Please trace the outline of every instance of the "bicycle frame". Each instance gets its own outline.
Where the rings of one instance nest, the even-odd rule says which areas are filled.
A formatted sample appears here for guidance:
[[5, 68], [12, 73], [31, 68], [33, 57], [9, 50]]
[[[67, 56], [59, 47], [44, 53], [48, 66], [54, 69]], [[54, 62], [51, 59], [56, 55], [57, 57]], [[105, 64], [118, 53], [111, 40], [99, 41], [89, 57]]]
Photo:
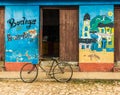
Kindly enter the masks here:
[[53, 58], [49, 59], [52, 61], [49, 71], [47, 73], [47, 69], [46, 71], [41, 65], [42, 61], [40, 58], [40, 61], [38, 65], [41, 69], [42, 70], [50, 75], [52, 74], [52, 71], [54, 67], [54, 64], [59, 64], [57, 60], [58, 59], [51, 59]]

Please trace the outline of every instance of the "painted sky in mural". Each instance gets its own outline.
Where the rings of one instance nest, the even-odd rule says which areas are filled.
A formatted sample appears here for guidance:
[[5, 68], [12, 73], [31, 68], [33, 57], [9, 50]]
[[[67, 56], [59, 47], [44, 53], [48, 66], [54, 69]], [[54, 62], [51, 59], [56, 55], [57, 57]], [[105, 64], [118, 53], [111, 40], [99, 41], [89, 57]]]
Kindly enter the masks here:
[[6, 51], [6, 57], [5, 61], [8, 62], [38, 62], [39, 53], [38, 48], [38, 43], [39, 25], [39, 6], [6, 6], [5, 11], [5, 33]]
[[[79, 23], [80, 27], [79, 36], [79, 47], [81, 52], [80, 55], [81, 53], [80, 57], [82, 54], [82, 50], [86, 50], [85, 52], [84, 53], [86, 52], [87, 55], [90, 59], [91, 61], [92, 59], [90, 58], [94, 57], [98, 59], [100, 62], [100, 58], [101, 60], [103, 55], [105, 57], [103, 57], [104, 59], [107, 54], [108, 54], [107, 52], [114, 52], [114, 12], [113, 8], [114, 9], [112, 5], [101, 5], [103, 6], [97, 5], [99, 6], [95, 5], [97, 6], [80, 6], [80, 19]], [[111, 55], [113, 61], [113, 53]], [[92, 51], [94, 51], [94, 54], [93, 52], [91, 53], [89, 52]], [[105, 56], [102, 54], [104, 51]], [[98, 52], [100, 52], [98, 53], [95, 54], [95, 52]], [[91, 50], [89, 51], [87, 51], [87, 50]], [[91, 57], [88, 56], [93, 56]], [[101, 54], [99, 53], [101, 52]], [[84, 56], [86, 56], [85, 54]]]

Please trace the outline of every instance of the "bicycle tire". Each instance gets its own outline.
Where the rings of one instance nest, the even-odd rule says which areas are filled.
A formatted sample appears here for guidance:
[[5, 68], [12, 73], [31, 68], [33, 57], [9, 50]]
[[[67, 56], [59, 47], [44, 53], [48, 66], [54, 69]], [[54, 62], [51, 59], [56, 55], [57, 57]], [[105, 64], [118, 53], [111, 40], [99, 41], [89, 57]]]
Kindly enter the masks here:
[[55, 65], [55, 67], [53, 69], [53, 76], [56, 81], [61, 82], [67, 82], [71, 80], [73, 74], [73, 70], [70, 64], [63, 62], [58, 63], [60, 64]]
[[38, 75], [38, 70], [37, 66], [29, 63], [28, 63], [24, 65], [23, 66], [20, 71], [20, 77], [23, 82], [27, 83], [31, 83], [36, 80], [36, 79]]

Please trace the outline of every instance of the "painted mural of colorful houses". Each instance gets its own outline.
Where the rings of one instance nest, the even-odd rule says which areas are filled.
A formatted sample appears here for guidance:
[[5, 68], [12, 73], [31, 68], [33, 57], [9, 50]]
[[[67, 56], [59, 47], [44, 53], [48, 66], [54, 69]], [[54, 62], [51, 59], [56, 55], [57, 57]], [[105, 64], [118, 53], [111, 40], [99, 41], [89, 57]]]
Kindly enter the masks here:
[[102, 39], [98, 42], [99, 46], [98, 44], [99, 48], [105, 48], [108, 50], [106, 51], [111, 51], [114, 46], [114, 42], [113, 38], [114, 34], [114, 27], [113, 23], [103, 24], [104, 23], [99, 23], [98, 25], [99, 33], [98, 34], [101, 38]]
[[99, 15], [95, 17], [92, 19], [90, 19], [90, 14], [86, 13], [84, 16], [83, 20], [83, 24], [81, 38], [79, 39], [80, 43], [81, 49], [85, 49], [87, 48], [91, 50], [102, 51], [104, 50], [108, 52], [113, 52], [114, 50], [114, 25], [111, 19], [105, 15]]

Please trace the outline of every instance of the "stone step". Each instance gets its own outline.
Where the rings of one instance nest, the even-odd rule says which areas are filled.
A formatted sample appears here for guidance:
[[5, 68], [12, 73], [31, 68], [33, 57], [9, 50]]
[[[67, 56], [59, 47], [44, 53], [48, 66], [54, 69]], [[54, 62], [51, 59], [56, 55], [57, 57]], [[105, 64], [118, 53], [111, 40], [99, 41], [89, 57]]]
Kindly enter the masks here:
[[114, 72], [120, 72], [120, 66], [115, 66], [113, 69]]

